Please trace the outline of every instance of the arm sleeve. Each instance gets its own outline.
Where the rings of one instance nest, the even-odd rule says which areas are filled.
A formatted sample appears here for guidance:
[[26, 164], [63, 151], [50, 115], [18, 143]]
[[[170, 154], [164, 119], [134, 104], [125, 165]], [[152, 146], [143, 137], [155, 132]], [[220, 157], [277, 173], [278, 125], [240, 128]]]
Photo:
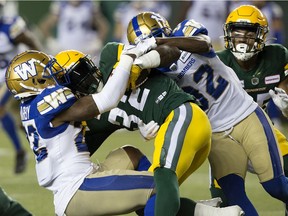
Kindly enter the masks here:
[[124, 94], [126, 89], [130, 73], [131, 68], [133, 63], [133, 58], [127, 55], [122, 55], [121, 57], [118, 65], [113, 72], [112, 76], [108, 79], [108, 81], [101, 92], [96, 94], [92, 94], [94, 101], [97, 106], [100, 113], [104, 113], [104, 112], [108, 111], [117, 106], [121, 98]]

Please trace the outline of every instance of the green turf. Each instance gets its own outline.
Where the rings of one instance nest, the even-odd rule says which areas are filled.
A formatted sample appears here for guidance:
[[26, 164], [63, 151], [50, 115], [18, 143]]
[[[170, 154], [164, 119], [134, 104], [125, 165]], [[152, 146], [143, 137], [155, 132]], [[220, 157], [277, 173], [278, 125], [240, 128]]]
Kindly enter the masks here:
[[[9, 195], [16, 199], [35, 215], [38, 216], [50, 216], [54, 215], [53, 201], [51, 192], [39, 187], [36, 180], [33, 155], [30, 150], [27, 142], [23, 134], [21, 134], [26, 149], [29, 150], [29, 166], [25, 173], [16, 176], [13, 172], [14, 160], [14, 152], [12, 146], [3, 132], [0, 132], [0, 138], [1, 142], [0, 149], [0, 184]], [[260, 215], [261, 216], [284, 216], [284, 208], [283, 204], [267, 195], [258, 182], [257, 177], [251, 174], [248, 174], [246, 186], [249, 196], [255, 205]], [[103, 160], [110, 150], [118, 146], [126, 144], [133, 144], [140, 148], [151, 158], [153, 147], [153, 142], [144, 142], [143, 140], [137, 132], [117, 132], [111, 136], [92, 158], [95, 162], [97, 158], [99, 161]], [[189, 197], [195, 200], [200, 199], [206, 199], [210, 197], [208, 186], [208, 163], [206, 162], [203, 166], [192, 175], [181, 187], [181, 195], [184, 196]], [[137, 214], [128, 214], [132, 216]]]

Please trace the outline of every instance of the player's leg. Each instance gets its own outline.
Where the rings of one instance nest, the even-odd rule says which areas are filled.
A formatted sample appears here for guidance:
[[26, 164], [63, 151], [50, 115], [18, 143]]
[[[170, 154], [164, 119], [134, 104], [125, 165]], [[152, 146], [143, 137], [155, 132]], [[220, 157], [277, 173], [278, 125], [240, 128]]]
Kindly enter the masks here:
[[222, 190], [217, 181], [213, 176], [211, 172], [211, 168], [209, 171], [210, 182], [210, 186], [209, 190], [210, 188], [211, 197], [214, 198], [220, 197], [222, 201], [222, 204], [221, 202], [220, 207], [224, 207], [228, 206], [228, 204], [227, 199]]
[[[285, 136], [275, 127], [274, 126], [274, 131], [278, 141], [280, 148], [281, 153], [283, 157], [284, 167], [284, 173], [287, 178], [288, 174], [288, 142]], [[211, 174], [211, 171], [210, 173], [210, 189], [211, 195], [213, 198], [216, 197], [221, 197], [222, 201], [223, 201], [220, 206], [223, 207], [228, 205], [227, 200], [224, 194], [216, 180]], [[254, 171], [253, 169], [253, 173], [255, 173]]]
[[[152, 165], [149, 169], [150, 171], [154, 171], [154, 177], [157, 190], [155, 215], [159, 216], [164, 215], [175, 215], [178, 211], [180, 206], [179, 185], [178, 180], [181, 182], [185, 180], [188, 176], [204, 162], [208, 155], [210, 147], [210, 139], [211, 131], [210, 124], [207, 117], [199, 107], [194, 108], [194, 104], [188, 103], [182, 105], [171, 112], [165, 121], [161, 126], [156, 137], [154, 150], [153, 161]], [[206, 148], [204, 159], [197, 156], [197, 160], [193, 161], [194, 158], [197, 152], [203, 149], [204, 145]], [[201, 126], [205, 124], [205, 128]], [[202, 136], [198, 135], [199, 132]], [[195, 137], [192, 136], [196, 133]]]
[[13, 145], [16, 152], [15, 161], [15, 173], [20, 173], [24, 171], [26, 167], [27, 157], [26, 153], [24, 149], [21, 144], [19, 136], [17, 132], [18, 131], [13, 118], [10, 113], [6, 111], [6, 106], [8, 102], [11, 97], [11, 94], [7, 88], [5, 84], [1, 86], [0, 95], [0, 119], [4, 130], [7, 134], [8, 136], [11, 140]]
[[257, 212], [253, 205], [250, 201], [246, 193], [244, 185], [244, 181], [246, 174], [247, 169], [248, 157], [242, 145], [243, 139], [242, 133], [248, 130], [243, 126], [246, 126], [245, 121], [242, 121], [233, 128], [227, 132], [213, 133], [212, 138], [212, 142], [211, 151], [209, 156], [209, 160], [212, 172], [212, 175], [216, 177], [228, 201], [228, 205], [239, 205], [244, 211], [246, 215], [257, 215]]
[[88, 176], [84, 181], [76, 193], [70, 201], [65, 213], [68, 215], [110, 215], [127, 214], [144, 207], [147, 201], [152, 194], [154, 187], [154, 181], [152, 172], [143, 171], [141, 172], [132, 170], [116, 169], [112, 170], [98, 171], [95, 173]]
[[[254, 117], [254, 121], [259, 121], [264, 126], [257, 131], [257, 136], [263, 135], [261, 136], [265, 138], [265, 140], [253, 140], [257, 148], [257, 154], [251, 149], [247, 148], [250, 158], [253, 167], [262, 185], [267, 192], [273, 197], [278, 199], [282, 201], [286, 204], [288, 204], [288, 183], [287, 179], [284, 175], [283, 166], [283, 160], [282, 156], [272, 123], [265, 112], [260, 109], [256, 109]], [[260, 146], [259, 142], [265, 143], [266, 149]], [[253, 160], [255, 156], [256, 160]]]
[[112, 150], [107, 156], [105, 160], [101, 165], [101, 169], [105, 170], [116, 169], [127, 169], [141, 171], [147, 171], [151, 164], [147, 157], [137, 148], [133, 146], [129, 145], [126, 145], [119, 148]]

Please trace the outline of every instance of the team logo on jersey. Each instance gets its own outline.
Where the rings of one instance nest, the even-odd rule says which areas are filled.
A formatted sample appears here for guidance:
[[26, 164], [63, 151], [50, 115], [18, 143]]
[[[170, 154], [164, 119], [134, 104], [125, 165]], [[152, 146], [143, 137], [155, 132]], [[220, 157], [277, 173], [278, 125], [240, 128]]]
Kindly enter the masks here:
[[265, 77], [265, 84], [269, 84], [276, 83], [280, 82], [280, 76], [278, 73], [277, 75], [269, 76]]
[[258, 85], [259, 83], [259, 78], [255, 77], [254, 76], [251, 80], [252, 85]]

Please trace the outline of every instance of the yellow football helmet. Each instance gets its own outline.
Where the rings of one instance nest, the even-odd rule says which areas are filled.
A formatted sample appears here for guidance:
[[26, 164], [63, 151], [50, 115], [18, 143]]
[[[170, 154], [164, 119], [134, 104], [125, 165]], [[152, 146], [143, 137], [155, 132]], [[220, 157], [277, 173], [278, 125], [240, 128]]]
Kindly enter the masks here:
[[58, 53], [55, 57], [55, 61], [53, 65], [53, 69], [57, 71], [53, 72], [59, 76], [64, 75], [64, 79], [61, 80], [66, 84], [58, 83], [66, 86], [70, 88], [74, 93], [82, 95], [92, 94], [98, 92], [103, 88], [102, 75], [100, 71], [89, 56], [82, 53], [82, 52], [74, 50], [68, 50]]
[[51, 76], [51, 72], [47, 65], [51, 59], [49, 56], [42, 52], [37, 51], [33, 50], [28, 50], [14, 57], [11, 61], [5, 75], [5, 78], [8, 89], [14, 94], [16, 99], [19, 99], [39, 94], [45, 87], [51, 86], [56, 84], [55, 80]]
[[140, 13], [131, 19], [128, 25], [127, 30], [127, 37], [130, 44], [136, 44], [141, 40], [147, 37], [153, 37], [151, 36], [158, 37], [167, 37], [171, 35], [172, 31], [172, 30], [168, 22], [164, 17], [157, 13], [151, 12], [144, 12]]
[[243, 51], [243, 53], [252, 56], [263, 49], [265, 45], [265, 41], [267, 34], [269, 30], [267, 19], [263, 13], [256, 7], [252, 5], [241, 5], [232, 11], [228, 16], [225, 24], [224, 25], [224, 31], [225, 49], [229, 49], [233, 52], [238, 52], [235, 45], [232, 41], [232, 35], [231, 37], [232, 32], [236, 29], [242, 29], [251, 31], [256, 33], [255, 42], [253, 48], [249, 49], [251, 50]]

